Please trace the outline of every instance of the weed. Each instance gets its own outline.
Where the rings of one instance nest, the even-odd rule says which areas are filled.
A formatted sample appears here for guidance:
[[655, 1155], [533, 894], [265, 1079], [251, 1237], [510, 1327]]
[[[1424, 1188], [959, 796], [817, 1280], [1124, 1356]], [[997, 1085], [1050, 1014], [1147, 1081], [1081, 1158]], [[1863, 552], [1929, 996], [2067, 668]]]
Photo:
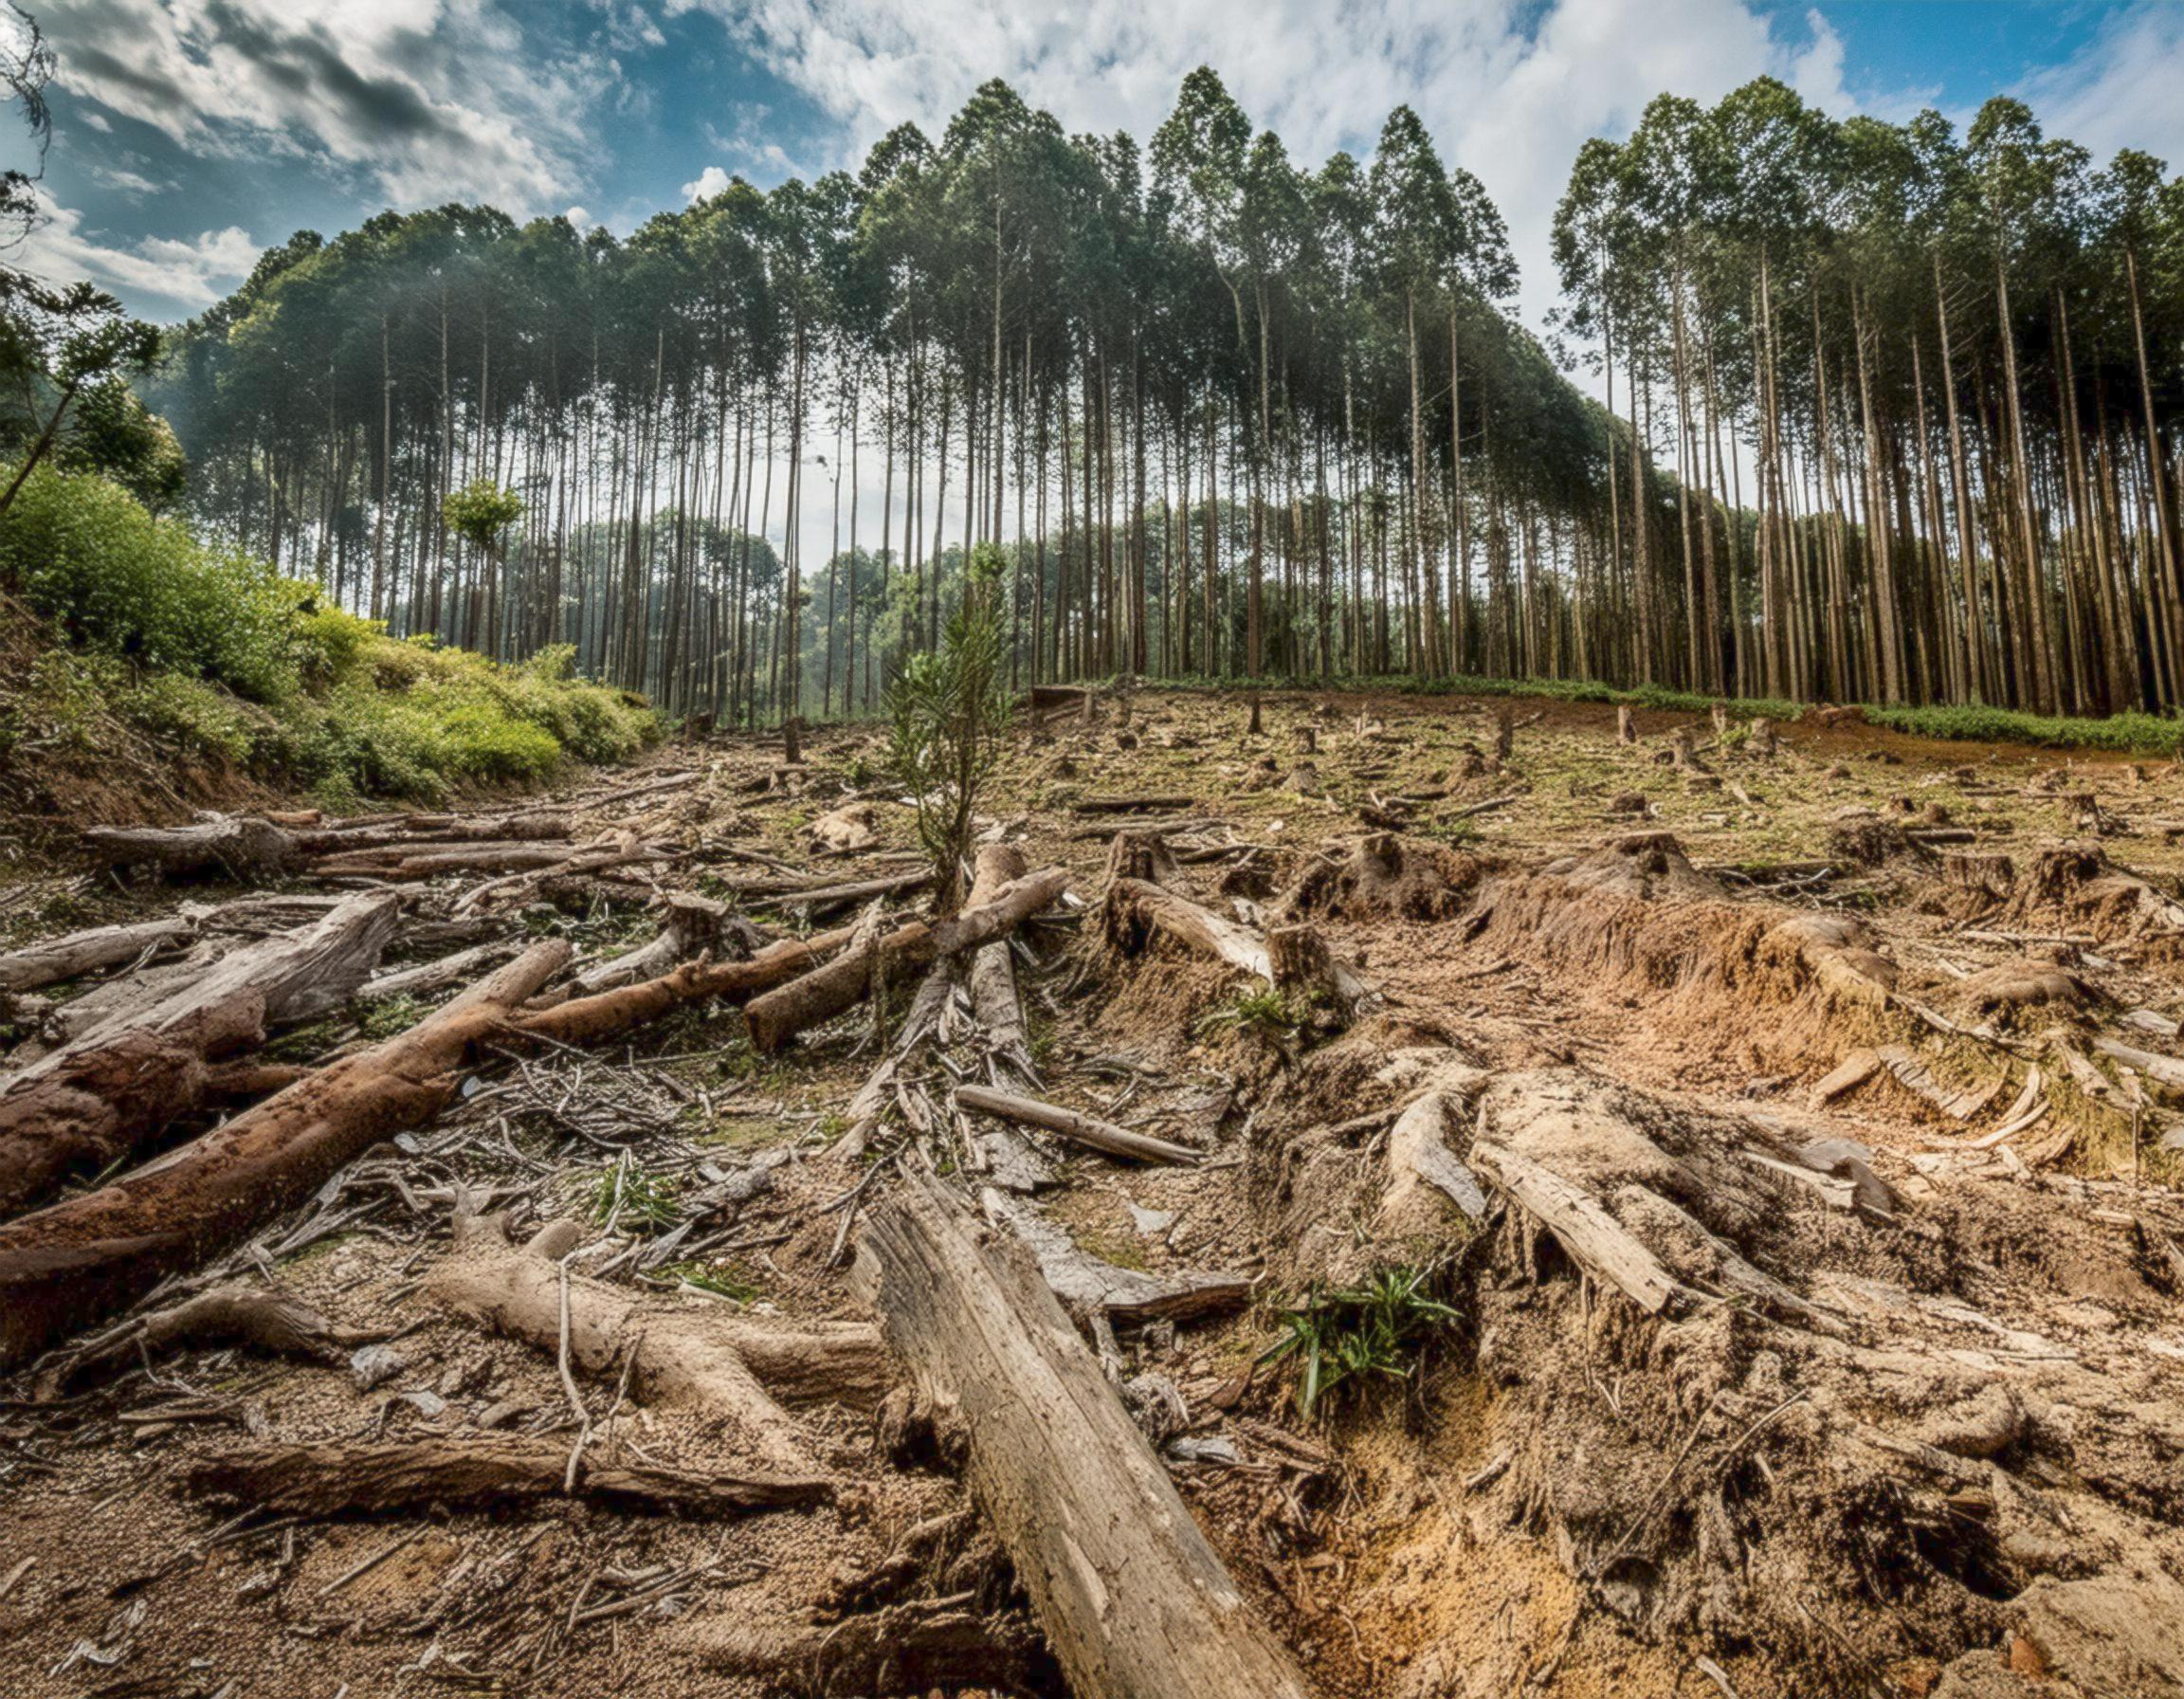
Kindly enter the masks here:
[[746, 1305], [755, 1301], [761, 1290], [737, 1263], [695, 1260], [664, 1265], [657, 1273], [661, 1279], [680, 1282]]
[[603, 1226], [610, 1223], [635, 1233], [651, 1233], [675, 1225], [681, 1217], [676, 1199], [682, 1186], [675, 1177], [654, 1174], [625, 1161], [606, 1168], [592, 1191], [592, 1214]]
[[1309, 1005], [1271, 988], [1240, 993], [1228, 1002], [1207, 1012], [1196, 1023], [1199, 1037], [1210, 1037], [1225, 1032], [1246, 1033], [1278, 1044], [1293, 1036], [1309, 1022]]
[[1361, 1386], [1383, 1380], [1409, 1380], [1433, 1339], [1463, 1319], [1458, 1311], [1424, 1292], [1430, 1270], [1414, 1267], [1383, 1270], [1366, 1288], [1331, 1290], [1310, 1288], [1301, 1305], [1283, 1312], [1283, 1337], [1257, 1359], [1263, 1365], [1294, 1359], [1298, 1365], [1297, 1408], [1309, 1420], [1321, 1399], [1342, 1385]]
[[376, 1041], [391, 1037], [414, 1026], [426, 1012], [427, 1006], [419, 998], [407, 995], [395, 995], [372, 1001], [364, 1007], [359, 1018], [359, 1029], [363, 1036]]

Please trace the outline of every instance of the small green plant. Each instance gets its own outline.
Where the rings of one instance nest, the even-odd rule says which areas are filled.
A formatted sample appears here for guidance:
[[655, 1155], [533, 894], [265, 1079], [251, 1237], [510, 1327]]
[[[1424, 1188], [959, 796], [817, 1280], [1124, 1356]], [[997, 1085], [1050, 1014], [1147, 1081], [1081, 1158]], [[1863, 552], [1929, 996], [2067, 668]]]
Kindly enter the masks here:
[[891, 730], [884, 761], [889, 774], [911, 796], [920, 847], [933, 863], [939, 910], [950, 914], [960, 904], [962, 868], [970, 854], [974, 815], [981, 791], [996, 768], [1010, 718], [1004, 626], [998, 612], [998, 586], [1007, 559], [994, 545], [982, 544], [973, 552], [962, 601], [948, 620], [939, 649], [912, 656], [898, 670], [886, 688]]
[[1300, 1415], [1310, 1420], [1322, 1398], [1342, 1386], [1356, 1387], [1382, 1380], [1409, 1380], [1435, 1337], [1462, 1320], [1459, 1312], [1425, 1292], [1430, 1270], [1415, 1267], [1385, 1269], [1364, 1288], [1325, 1290], [1314, 1285], [1299, 1306], [1282, 1312], [1283, 1336], [1257, 1360], [1264, 1365], [1294, 1359], [1299, 1371], [1295, 1396]]
[[682, 1283], [747, 1306], [760, 1296], [760, 1288], [745, 1276], [739, 1266], [733, 1263], [694, 1260], [668, 1264], [659, 1270], [659, 1278]]
[[363, 1010], [359, 1018], [359, 1030], [363, 1036], [376, 1041], [391, 1037], [414, 1026], [425, 1012], [425, 1005], [416, 997], [407, 995], [397, 995], [373, 1000]]
[[1481, 835], [1477, 822], [1468, 818], [1451, 818], [1447, 819], [1433, 819], [1423, 822], [1415, 829], [1418, 834], [1453, 847], [1465, 847], [1477, 842]]
[[1279, 990], [1267, 989], [1245, 992], [1201, 1015], [1196, 1026], [1199, 1037], [1210, 1037], [1228, 1032], [1250, 1034], [1277, 1044], [1294, 1036], [1309, 1021], [1309, 1009]]
[[677, 1200], [681, 1183], [672, 1176], [656, 1175], [628, 1162], [618, 1162], [605, 1170], [593, 1189], [592, 1210], [594, 1220], [639, 1233], [652, 1233], [673, 1226], [681, 1219]]

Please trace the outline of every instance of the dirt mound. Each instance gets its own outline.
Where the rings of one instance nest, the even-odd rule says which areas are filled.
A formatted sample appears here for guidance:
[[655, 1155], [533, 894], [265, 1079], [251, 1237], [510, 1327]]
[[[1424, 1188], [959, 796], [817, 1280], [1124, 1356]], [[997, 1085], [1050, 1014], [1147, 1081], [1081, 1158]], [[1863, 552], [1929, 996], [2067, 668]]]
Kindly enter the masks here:
[[2129, 944], [2150, 952], [2159, 959], [2184, 959], [2184, 904], [2157, 889], [2146, 880], [2113, 864], [2098, 844], [2066, 845], [2040, 852], [2018, 880], [1996, 923], [2029, 930], [2051, 929], [2088, 935], [2104, 945]]
[[1317, 858], [1283, 900], [1283, 911], [1292, 919], [1360, 920], [1393, 917], [1414, 920], [1443, 920], [1460, 911], [1485, 864], [1429, 841], [1380, 832], [1358, 842], [1340, 859]]
[[[2177, 1420], [2147, 1404], [2159, 1373], [2107, 1311], [2089, 1333], [2044, 1295], [1954, 1250], [1950, 1211], [1914, 1219], [1856, 1147], [1646, 1094], [1574, 1069], [1499, 1076], [1479, 1093], [1475, 1116], [1448, 1117], [1446, 1154], [1485, 1181], [1496, 1205], [1455, 1260], [1459, 1306], [1473, 1317], [1474, 1366], [1492, 1399], [1460, 1460], [1492, 1502], [1467, 1492], [1472, 1530], [1513, 1525], [1552, 1550], [1588, 1599], [1654, 1641], [1687, 1632], [1804, 1672], [1811, 1691], [1924, 1690], [1960, 1656], [1957, 1692], [1979, 1692], [1980, 1658], [2021, 1633], [2063, 1691], [2170, 1693], [2180, 1690], [2167, 1641], [2126, 1625], [2167, 1607], [2177, 1584], [2160, 1573], [2184, 1491], [2147, 1465], [2177, 1443]], [[1447, 1649], [1419, 1648], [1409, 1692], [1426, 1695], [1464, 1632], [1451, 1631]], [[2097, 1229], [2076, 1220], [2057, 1233], [2083, 1237]]]

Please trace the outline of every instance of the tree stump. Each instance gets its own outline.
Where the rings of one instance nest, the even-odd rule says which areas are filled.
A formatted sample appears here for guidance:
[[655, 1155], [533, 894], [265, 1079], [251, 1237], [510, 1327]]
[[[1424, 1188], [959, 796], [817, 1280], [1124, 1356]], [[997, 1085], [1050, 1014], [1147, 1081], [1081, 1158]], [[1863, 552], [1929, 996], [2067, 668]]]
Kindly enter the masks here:
[[1633, 710], [1628, 705], [1618, 705], [1617, 710], [1617, 741], [1620, 746], [1634, 746], [1638, 741]]

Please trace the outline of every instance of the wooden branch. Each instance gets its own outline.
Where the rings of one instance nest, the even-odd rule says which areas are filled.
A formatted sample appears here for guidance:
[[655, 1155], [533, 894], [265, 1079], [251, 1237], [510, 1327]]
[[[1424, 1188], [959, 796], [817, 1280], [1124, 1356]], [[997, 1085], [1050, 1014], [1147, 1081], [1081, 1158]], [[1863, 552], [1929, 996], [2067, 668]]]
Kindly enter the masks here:
[[[488, 1509], [563, 1497], [570, 1448], [564, 1440], [510, 1435], [490, 1435], [464, 1440], [253, 1444], [230, 1450], [191, 1467], [182, 1478], [186, 1492], [258, 1507], [273, 1514], [316, 1517], [408, 1511], [442, 1505], [450, 1509]], [[642, 1464], [600, 1464], [588, 1455], [580, 1462], [573, 1496], [620, 1509], [723, 1518], [825, 1502], [832, 1496], [828, 1481], [737, 1472], [711, 1465], [702, 1472]]]
[[1107, 1155], [1143, 1161], [1192, 1165], [1202, 1160], [1202, 1153], [1192, 1148], [1124, 1128], [1095, 1117], [1054, 1105], [985, 1087], [966, 1084], [957, 1086], [953, 1093], [957, 1105], [1021, 1124], [1033, 1126]]
[[596, 1043], [658, 1020], [675, 1010], [711, 998], [737, 1004], [810, 971], [850, 940], [853, 928], [840, 928], [807, 939], [787, 939], [757, 952], [748, 960], [715, 963], [704, 959], [683, 963], [657, 978], [573, 998], [542, 1010], [524, 1011], [510, 1021], [507, 1034], [513, 1039], [528, 1037], [568, 1044]]
[[1022, 1246], [980, 1224], [935, 1181], [911, 1175], [869, 1217], [860, 1236], [857, 1274], [929, 1403], [960, 1408], [968, 1439], [967, 1478], [976, 1502], [1010, 1558], [1075, 1699], [1301, 1699], [1307, 1687], [1292, 1659], [1257, 1619]]
[[0, 1371], [14, 1366], [53, 1342], [128, 1305], [171, 1273], [187, 1270], [248, 1235], [263, 1222], [309, 1194], [370, 1145], [429, 1118], [453, 1095], [466, 1054], [567, 961], [567, 943], [547, 940], [401, 1034], [330, 1065], [194, 1141], [97, 1190], [0, 1226]]
[[1648, 1313], [1659, 1314], [1689, 1291], [1590, 1194], [1539, 1164], [1504, 1147], [1482, 1141], [1472, 1146], [1471, 1160], [1500, 1183], [1513, 1198], [1547, 1227], [1569, 1254], [1588, 1270], [1624, 1292]]

